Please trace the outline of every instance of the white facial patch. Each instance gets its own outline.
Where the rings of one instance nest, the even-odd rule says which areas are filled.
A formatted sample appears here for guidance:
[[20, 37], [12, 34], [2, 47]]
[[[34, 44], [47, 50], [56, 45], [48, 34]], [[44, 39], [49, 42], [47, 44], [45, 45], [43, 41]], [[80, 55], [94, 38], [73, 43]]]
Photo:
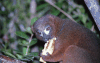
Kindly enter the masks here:
[[44, 33], [47, 35], [49, 35], [50, 30], [46, 30], [45, 28]]

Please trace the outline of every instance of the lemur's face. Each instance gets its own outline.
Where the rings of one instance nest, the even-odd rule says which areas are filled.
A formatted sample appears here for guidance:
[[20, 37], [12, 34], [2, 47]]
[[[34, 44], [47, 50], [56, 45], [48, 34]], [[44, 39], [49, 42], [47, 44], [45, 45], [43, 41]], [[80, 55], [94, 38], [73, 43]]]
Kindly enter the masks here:
[[51, 39], [51, 30], [52, 30], [50, 26], [48, 25], [42, 28], [42, 27], [37, 28], [35, 32], [37, 38], [46, 42], [47, 41], [50, 39]]
[[48, 41], [48, 40], [53, 38], [52, 35], [53, 32], [52, 31], [53, 27], [52, 29], [52, 26], [49, 25], [48, 21], [42, 21], [47, 19], [45, 19], [44, 17], [44, 19], [40, 20], [42, 19], [37, 20], [32, 27], [33, 34], [34, 32], [35, 34], [37, 38], [37, 39], [41, 40], [45, 42]]

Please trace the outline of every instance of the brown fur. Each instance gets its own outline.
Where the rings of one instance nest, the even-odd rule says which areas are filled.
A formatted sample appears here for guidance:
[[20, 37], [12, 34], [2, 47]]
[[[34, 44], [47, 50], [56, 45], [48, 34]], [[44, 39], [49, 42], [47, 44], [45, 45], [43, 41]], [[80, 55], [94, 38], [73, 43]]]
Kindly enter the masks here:
[[[51, 15], [47, 15], [43, 17], [36, 21], [32, 27], [32, 31], [35, 33], [36, 33], [35, 31], [38, 27], [43, 26], [43, 27], [47, 24], [49, 24], [52, 28], [52, 33], [50, 35], [52, 38], [55, 37], [58, 39], [55, 42], [55, 46], [54, 51], [52, 55], [48, 54], [47, 56], [41, 55], [43, 59], [44, 60], [50, 62], [55, 62], [60, 61], [62, 63], [99, 63], [100, 61], [100, 57], [99, 59], [100, 55], [99, 56], [100, 52], [100, 51], [98, 43], [100, 41], [93, 32], [92, 32], [86, 28], [82, 26], [81, 25], [74, 22], [70, 20], [61, 19], [55, 16]], [[41, 40], [42, 38], [37, 36], [37, 38]]]

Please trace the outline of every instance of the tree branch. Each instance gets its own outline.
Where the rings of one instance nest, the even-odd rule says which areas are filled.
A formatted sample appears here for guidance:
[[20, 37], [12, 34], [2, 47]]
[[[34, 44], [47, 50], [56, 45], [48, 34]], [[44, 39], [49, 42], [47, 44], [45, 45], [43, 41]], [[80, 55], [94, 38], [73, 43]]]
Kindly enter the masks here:
[[68, 14], [61, 9], [57, 6], [53, 4], [50, 0], [45, 0], [45, 1], [57, 9], [70, 19], [75, 22], [75, 20]]
[[91, 13], [92, 17], [93, 17], [96, 24], [100, 32], [100, 11], [99, 2], [98, 4], [97, 0], [84, 0], [84, 1]]
[[13, 59], [9, 57], [2, 55], [0, 55], [0, 63], [25, 63], [25, 62], [15, 59]]

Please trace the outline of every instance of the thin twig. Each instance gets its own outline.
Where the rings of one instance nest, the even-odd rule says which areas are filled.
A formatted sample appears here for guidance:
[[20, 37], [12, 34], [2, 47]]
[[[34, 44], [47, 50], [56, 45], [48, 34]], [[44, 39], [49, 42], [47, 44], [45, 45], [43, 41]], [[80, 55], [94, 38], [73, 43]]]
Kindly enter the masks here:
[[68, 14], [61, 9], [59, 7], [55, 5], [50, 1], [49, 0], [45, 0], [45, 1], [57, 9], [65, 15], [70, 19], [75, 22], [75, 20]]
[[33, 34], [31, 34], [31, 36], [29, 40], [29, 45], [27, 47], [26, 52], [26, 56], [28, 54], [29, 46], [32, 40]]
[[93, 25], [91, 29], [91, 31], [95, 32], [94, 25]]

